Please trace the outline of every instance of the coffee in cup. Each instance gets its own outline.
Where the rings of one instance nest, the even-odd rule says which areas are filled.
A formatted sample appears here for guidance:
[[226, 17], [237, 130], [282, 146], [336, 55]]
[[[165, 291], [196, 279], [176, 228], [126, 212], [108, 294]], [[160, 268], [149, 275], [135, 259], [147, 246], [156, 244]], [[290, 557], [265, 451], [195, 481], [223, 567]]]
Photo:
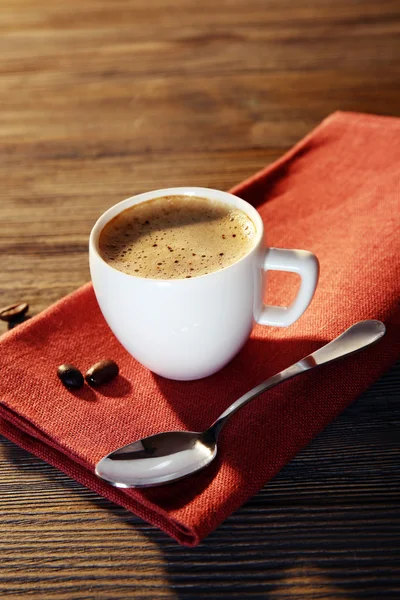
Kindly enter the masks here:
[[196, 196], [170, 195], [134, 205], [124, 210], [107, 223], [101, 232], [99, 240], [99, 250], [102, 257], [109, 265], [129, 275], [154, 279], [180, 279], [201, 276], [227, 267], [241, 259], [253, 247], [256, 235], [256, 228], [250, 217], [240, 209], [216, 200]]

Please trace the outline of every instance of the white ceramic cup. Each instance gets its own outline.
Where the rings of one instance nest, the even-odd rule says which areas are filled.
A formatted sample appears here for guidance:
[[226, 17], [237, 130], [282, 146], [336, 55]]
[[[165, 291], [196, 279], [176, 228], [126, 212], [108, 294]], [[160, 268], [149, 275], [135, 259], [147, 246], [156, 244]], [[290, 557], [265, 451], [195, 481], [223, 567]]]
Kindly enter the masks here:
[[[101, 310], [109, 326], [117, 338], [133, 357], [153, 372], [166, 378], [178, 380], [192, 380], [209, 376], [224, 367], [238, 352], [249, 337], [255, 323], [271, 326], [286, 327], [295, 322], [309, 306], [317, 286], [319, 266], [316, 256], [308, 251], [271, 248], [265, 247], [263, 222], [256, 209], [243, 200], [229, 193], [206, 188], [180, 187], [152, 191], [129, 198], [113, 206], [98, 219], [91, 232], [89, 246], [90, 270], [95, 293]], [[136, 204], [167, 195], [199, 196], [234, 206], [245, 212], [255, 224], [256, 235], [253, 247], [244, 257], [228, 267], [198, 277], [166, 280], [142, 278], [126, 274], [110, 266], [100, 256], [98, 244], [100, 234], [107, 222], [124, 210]], [[295, 299], [289, 307], [267, 306], [262, 301], [268, 269], [299, 273], [302, 284]]]

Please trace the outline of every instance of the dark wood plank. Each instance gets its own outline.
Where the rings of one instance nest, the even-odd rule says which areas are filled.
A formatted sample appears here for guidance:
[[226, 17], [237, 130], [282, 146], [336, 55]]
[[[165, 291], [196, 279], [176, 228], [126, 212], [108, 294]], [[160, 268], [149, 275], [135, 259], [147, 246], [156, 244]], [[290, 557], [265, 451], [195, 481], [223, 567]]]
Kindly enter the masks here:
[[[26, 299], [33, 315], [88, 280], [87, 239], [92, 224], [103, 210], [122, 198], [149, 189], [188, 184], [226, 189], [275, 159], [335, 109], [400, 115], [400, 8], [397, 0], [331, 1], [246, 0], [202, 1], [85, 0], [54, 4], [48, 0], [4, 0], [0, 14], [0, 182], [3, 196], [0, 205], [0, 305]], [[249, 503], [233, 515], [196, 550], [183, 549], [164, 535], [2, 438], [0, 445], [0, 597], [63, 598], [220, 598], [319, 599], [398, 598], [400, 594], [400, 525], [399, 424], [400, 368], [399, 364], [330, 426]]]

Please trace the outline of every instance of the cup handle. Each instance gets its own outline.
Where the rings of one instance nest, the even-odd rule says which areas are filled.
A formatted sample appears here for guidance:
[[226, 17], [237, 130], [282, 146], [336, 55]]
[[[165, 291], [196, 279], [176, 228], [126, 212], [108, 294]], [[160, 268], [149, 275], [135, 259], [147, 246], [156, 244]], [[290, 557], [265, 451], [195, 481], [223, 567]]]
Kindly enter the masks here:
[[263, 325], [268, 325], [281, 327], [285, 327], [289, 326], [299, 319], [309, 305], [315, 292], [319, 275], [319, 263], [317, 258], [313, 253], [303, 250], [295, 250], [272, 248], [266, 250], [263, 267], [265, 271], [270, 270], [292, 272], [299, 274], [301, 278], [300, 288], [296, 297], [292, 303], [287, 307], [264, 305], [257, 322]]

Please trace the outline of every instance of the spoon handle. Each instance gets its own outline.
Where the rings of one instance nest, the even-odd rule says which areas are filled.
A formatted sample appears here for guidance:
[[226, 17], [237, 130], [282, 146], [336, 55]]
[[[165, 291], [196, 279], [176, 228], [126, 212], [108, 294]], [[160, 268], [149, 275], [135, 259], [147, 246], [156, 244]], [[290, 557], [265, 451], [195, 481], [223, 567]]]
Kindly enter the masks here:
[[353, 325], [336, 338], [309, 355], [290, 366], [279, 373], [274, 375], [251, 390], [237, 400], [221, 414], [219, 418], [213, 423], [206, 433], [213, 435], [216, 439], [222, 428], [231, 416], [253, 399], [265, 391], [304, 372], [324, 364], [329, 363], [343, 357], [359, 351], [368, 346], [376, 342], [384, 336], [386, 330], [385, 326], [381, 321], [375, 320], [364, 320]]

